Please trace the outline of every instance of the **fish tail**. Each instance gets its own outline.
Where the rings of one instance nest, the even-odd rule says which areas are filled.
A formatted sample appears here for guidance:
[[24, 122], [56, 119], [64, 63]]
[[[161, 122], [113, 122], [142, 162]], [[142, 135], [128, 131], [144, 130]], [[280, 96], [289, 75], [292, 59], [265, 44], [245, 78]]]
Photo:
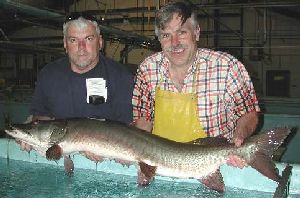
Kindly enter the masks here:
[[254, 142], [257, 147], [256, 151], [255, 152], [254, 157], [249, 163], [250, 166], [254, 168], [261, 173], [271, 179], [275, 181], [280, 181], [280, 177], [277, 169], [274, 162], [273, 163], [272, 156], [273, 154], [279, 147], [284, 141], [286, 137], [290, 134], [291, 130], [287, 128], [275, 128], [273, 129], [268, 131], [264, 133], [254, 136], [249, 139], [250, 142]]
[[46, 158], [49, 160], [58, 160], [62, 157], [63, 151], [61, 147], [58, 145], [56, 144], [52, 146], [46, 151]]

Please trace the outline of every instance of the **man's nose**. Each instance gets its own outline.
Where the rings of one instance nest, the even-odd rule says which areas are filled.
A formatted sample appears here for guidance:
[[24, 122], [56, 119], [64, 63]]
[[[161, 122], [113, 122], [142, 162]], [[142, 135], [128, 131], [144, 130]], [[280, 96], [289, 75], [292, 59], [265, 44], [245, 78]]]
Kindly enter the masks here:
[[86, 47], [86, 41], [84, 40], [80, 40], [78, 43], [78, 49], [85, 49]]
[[177, 46], [179, 42], [179, 39], [177, 35], [172, 35], [171, 38], [171, 42], [172, 46]]

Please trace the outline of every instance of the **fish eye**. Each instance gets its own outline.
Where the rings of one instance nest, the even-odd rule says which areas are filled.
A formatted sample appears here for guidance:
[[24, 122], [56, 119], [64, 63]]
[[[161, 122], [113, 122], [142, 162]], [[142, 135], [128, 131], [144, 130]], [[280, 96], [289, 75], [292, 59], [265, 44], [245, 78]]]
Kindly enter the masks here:
[[55, 133], [60, 133], [61, 132], [61, 128], [54, 128], [53, 131]]

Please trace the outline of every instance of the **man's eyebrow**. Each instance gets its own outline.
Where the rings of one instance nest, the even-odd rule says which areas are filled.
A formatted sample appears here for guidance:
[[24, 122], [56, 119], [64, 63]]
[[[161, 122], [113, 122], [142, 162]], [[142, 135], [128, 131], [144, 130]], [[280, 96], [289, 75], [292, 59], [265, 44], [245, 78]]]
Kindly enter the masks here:
[[[83, 38], [93, 37], [96, 37], [96, 35], [94, 34], [90, 34], [92, 35], [88, 35]], [[67, 38], [79, 38], [76, 36], [67, 36]]]

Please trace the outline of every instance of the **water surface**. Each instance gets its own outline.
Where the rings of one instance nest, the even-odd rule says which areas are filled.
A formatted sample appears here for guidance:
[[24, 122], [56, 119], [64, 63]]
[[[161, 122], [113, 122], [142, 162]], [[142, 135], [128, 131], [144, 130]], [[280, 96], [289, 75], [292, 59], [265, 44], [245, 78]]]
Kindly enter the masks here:
[[33, 163], [13, 160], [8, 160], [4, 158], [0, 158], [0, 197], [11, 198], [19, 197], [42, 198], [56, 198], [67, 197], [90, 198], [94, 197], [111, 198], [116, 198], [120, 197], [125, 198], [157, 198], [155, 197], [164, 198], [213, 198], [219, 197], [226, 198], [247, 198], [251, 197], [260, 198], [269, 198], [273, 197], [272, 193], [245, 190], [241, 189], [227, 188], [225, 194], [221, 195], [204, 187], [199, 183], [190, 183], [159, 180], [155, 180], [149, 187], [143, 188], [137, 185], [135, 176], [119, 175], [88, 169], [76, 169], [73, 176], [70, 177], [66, 175], [62, 166], [58, 166], [46, 164]]

